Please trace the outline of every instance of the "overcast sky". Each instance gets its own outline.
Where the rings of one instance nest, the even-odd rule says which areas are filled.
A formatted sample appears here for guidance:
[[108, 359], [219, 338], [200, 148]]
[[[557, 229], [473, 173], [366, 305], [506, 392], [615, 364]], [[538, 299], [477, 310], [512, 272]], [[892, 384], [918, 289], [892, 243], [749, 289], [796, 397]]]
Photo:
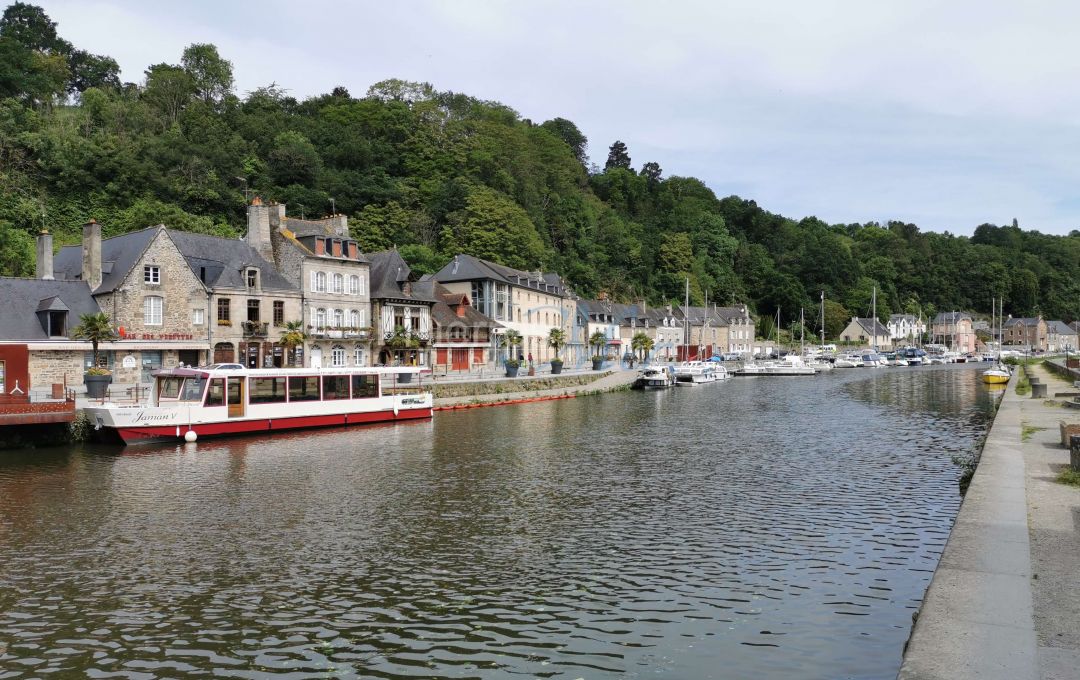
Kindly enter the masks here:
[[700, 177], [720, 196], [736, 194], [792, 218], [814, 215], [830, 223], [899, 219], [930, 230], [969, 234], [981, 223], [1007, 224], [1015, 217], [1023, 228], [1063, 234], [1080, 226], [1080, 62], [1080, 3], [911, 0], [633, 2], [490, 0], [332, 2], [188, 0], [168, 5], [134, 0], [39, 0], [65, 37], [78, 47], [117, 58], [125, 80], [140, 81], [149, 63], [176, 63], [188, 43], [211, 42], [233, 63], [238, 94], [274, 82], [298, 98], [325, 93], [340, 84], [359, 97], [374, 83], [393, 76], [504, 103], [537, 123], [558, 116], [573, 120], [588, 137], [591, 160], [602, 166], [612, 140], [626, 142], [635, 167], [656, 160], [666, 173]]

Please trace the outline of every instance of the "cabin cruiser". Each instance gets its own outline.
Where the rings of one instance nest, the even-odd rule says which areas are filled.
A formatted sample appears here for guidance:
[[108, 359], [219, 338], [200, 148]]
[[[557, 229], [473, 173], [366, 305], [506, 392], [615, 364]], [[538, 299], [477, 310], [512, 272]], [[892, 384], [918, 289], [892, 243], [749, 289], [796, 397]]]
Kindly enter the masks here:
[[739, 376], [788, 376], [815, 375], [815, 369], [804, 362], [800, 356], [790, 354], [779, 360], [756, 363], [750, 363], [734, 371], [734, 375]]
[[672, 367], [664, 365], [653, 365], [642, 368], [641, 374], [634, 382], [632, 387], [639, 389], [662, 389], [670, 387], [675, 384], [675, 373]]
[[714, 382], [727, 378], [727, 368], [714, 362], [706, 361], [687, 361], [675, 366], [674, 371], [676, 382], [681, 385], [697, 385]]

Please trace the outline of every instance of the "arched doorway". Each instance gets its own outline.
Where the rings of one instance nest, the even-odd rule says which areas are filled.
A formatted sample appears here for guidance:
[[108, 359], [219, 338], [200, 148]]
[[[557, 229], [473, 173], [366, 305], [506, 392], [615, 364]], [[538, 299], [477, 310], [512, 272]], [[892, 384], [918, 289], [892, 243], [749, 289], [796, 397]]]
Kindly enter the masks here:
[[217, 343], [214, 347], [213, 363], [235, 363], [235, 349], [232, 343], [221, 342], [223, 343]]
[[311, 349], [310, 356], [310, 367], [315, 368], [322, 368], [322, 351], [321, 347], [316, 346]]

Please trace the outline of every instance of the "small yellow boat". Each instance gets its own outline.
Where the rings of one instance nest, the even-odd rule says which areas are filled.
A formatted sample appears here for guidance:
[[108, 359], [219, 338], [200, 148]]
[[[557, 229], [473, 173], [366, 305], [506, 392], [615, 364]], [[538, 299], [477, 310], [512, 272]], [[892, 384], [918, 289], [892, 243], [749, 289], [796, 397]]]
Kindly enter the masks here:
[[985, 370], [982, 374], [982, 379], [985, 384], [1007, 384], [1011, 376], [1010, 370], [1005, 366], [1000, 364], [993, 368]]

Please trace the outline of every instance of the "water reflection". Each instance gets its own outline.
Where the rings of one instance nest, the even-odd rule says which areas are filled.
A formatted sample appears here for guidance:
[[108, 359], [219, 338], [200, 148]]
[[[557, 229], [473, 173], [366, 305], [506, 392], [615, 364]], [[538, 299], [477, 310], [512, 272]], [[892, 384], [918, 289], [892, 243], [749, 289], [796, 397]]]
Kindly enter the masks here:
[[973, 369], [851, 372], [808, 380], [755, 379], [661, 393], [627, 394], [450, 413], [429, 422], [105, 452], [88, 448], [0, 459], [0, 645], [0, 667], [19, 678], [74, 669], [149, 678], [201, 674], [229, 677], [567, 677], [708, 677], [873, 678], [894, 676], [911, 621], [959, 506], [951, 454], [969, 448], [983, 430], [991, 400]]

